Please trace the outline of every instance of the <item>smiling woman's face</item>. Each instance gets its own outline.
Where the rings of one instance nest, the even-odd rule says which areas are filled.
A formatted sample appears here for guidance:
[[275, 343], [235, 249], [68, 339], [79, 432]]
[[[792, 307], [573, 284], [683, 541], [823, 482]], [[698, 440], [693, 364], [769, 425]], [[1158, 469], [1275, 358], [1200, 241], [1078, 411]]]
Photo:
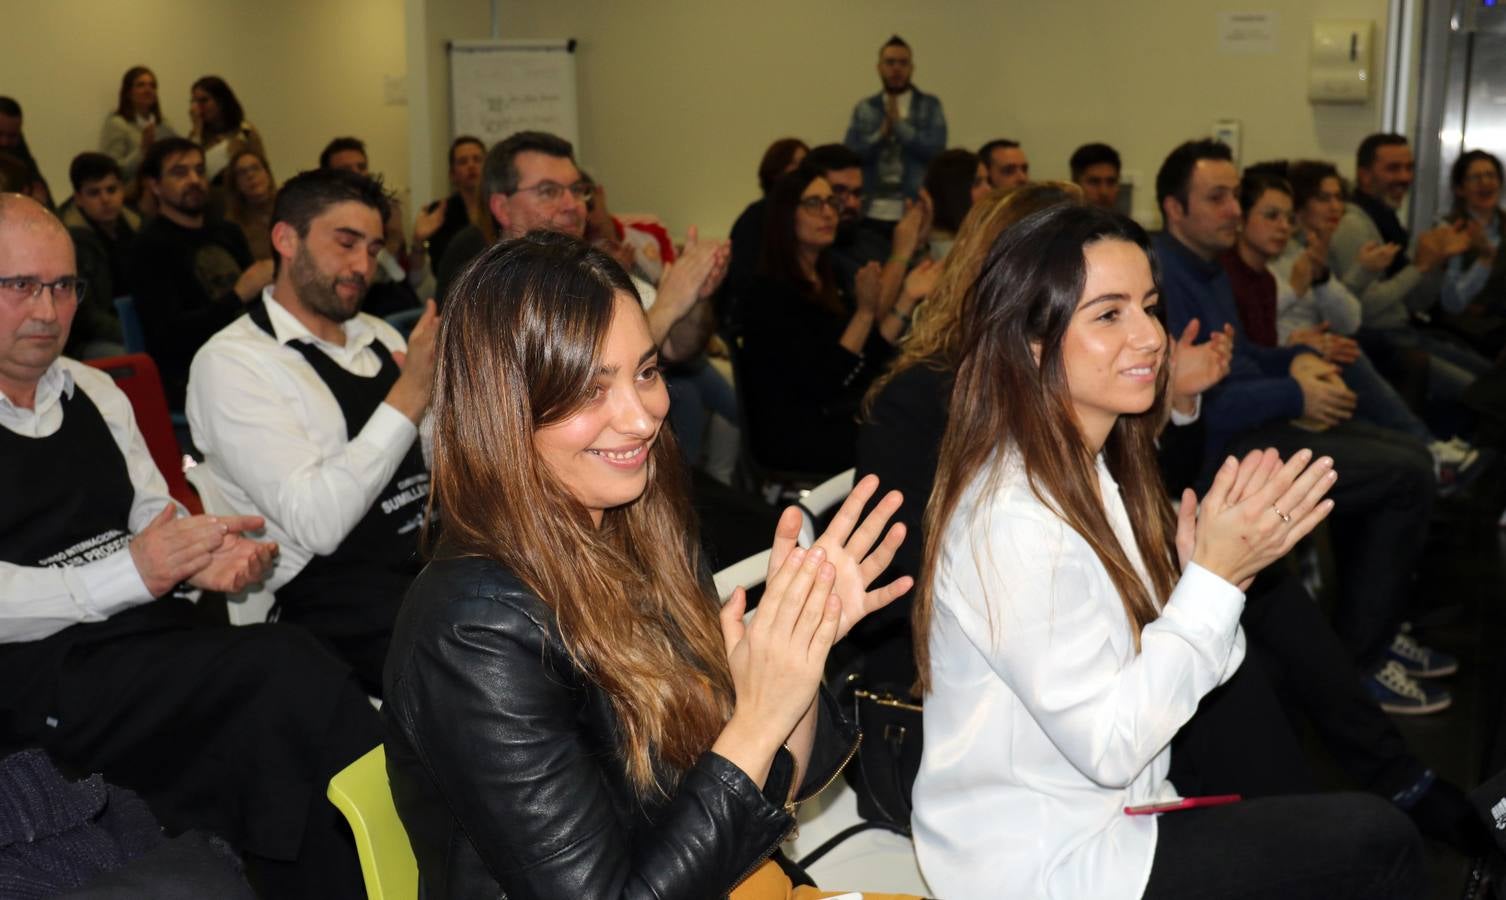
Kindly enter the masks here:
[[1159, 301], [1146, 253], [1136, 244], [1120, 240], [1101, 240], [1084, 248], [1086, 271], [1084, 290], [1063, 338], [1062, 358], [1074, 411], [1086, 442], [1093, 448], [1101, 447], [1118, 416], [1146, 412], [1155, 401], [1158, 371], [1164, 363], [1166, 342], [1164, 329], [1154, 314]]
[[611, 325], [602, 347], [598, 371], [581, 406], [566, 419], [535, 431], [534, 447], [553, 474], [590, 513], [598, 526], [605, 510], [632, 502], [642, 494], [648, 484], [650, 453], [669, 408], [669, 396], [658, 366], [658, 354], [640, 304], [628, 294], [617, 294]]

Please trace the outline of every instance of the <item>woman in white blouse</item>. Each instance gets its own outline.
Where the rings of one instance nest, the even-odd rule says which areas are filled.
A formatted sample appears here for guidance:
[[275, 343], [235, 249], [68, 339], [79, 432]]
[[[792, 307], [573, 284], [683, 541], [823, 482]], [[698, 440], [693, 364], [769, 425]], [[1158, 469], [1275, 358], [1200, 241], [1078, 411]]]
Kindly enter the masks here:
[[933, 892], [944, 898], [1322, 897], [1415, 898], [1423, 872], [1420, 840], [1406, 817], [1380, 798], [1350, 794], [1272, 798], [1156, 815], [1127, 815], [1125, 808], [1177, 798], [1167, 777], [1170, 740], [1209, 691], [1228, 678], [1243, 660], [1242, 587], [1331, 512], [1332, 461], [1299, 454], [1283, 465], [1273, 451], [1225, 462], [1199, 509], [1189, 490], [1173, 514], [1156, 470], [1153, 441], [1165, 419], [1168, 350], [1146, 234], [1130, 220], [1089, 207], [1063, 206], [1036, 213], [1007, 230], [994, 246], [962, 312], [966, 332], [931, 504], [923, 582], [915, 611], [917, 659], [925, 692], [925, 751], [915, 790], [914, 831], [919, 862]]

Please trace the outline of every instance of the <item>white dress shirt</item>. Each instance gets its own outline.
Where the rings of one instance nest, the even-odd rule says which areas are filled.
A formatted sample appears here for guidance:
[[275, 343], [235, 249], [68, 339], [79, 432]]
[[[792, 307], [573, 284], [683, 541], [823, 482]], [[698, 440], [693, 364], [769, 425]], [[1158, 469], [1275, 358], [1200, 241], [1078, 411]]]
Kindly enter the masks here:
[[320, 340], [275, 300], [271, 286], [263, 294], [275, 339], [245, 315], [219, 331], [197, 352], [191, 367], [185, 408], [195, 444], [204, 454], [209, 476], [236, 513], [262, 515], [266, 521], [265, 539], [277, 542], [281, 550], [274, 573], [264, 584], [273, 591], [296, 576], [313, 556], [331, 554], [364, 516], [398, 468], [418, 432], [413, 422], [389, 404], [381, 403], [354, 439], [348, 438], [345, 419], [332, 392], [290, 340], [313, 343], [344, 369], [363, 378], [376, 375], [381, 361], [369, 345], [379, 340], [391, 351], [406, 350], [401, 335], [381, 319], [362, 313], [342, 324], [343, 346]]
[[[1196, 565], [1189, 565], [1158, 618], [1144, 629], [1138, 654], [1120, 596], [1087, 542], [1033, 495], [1016, 453], [1009, 453], [991, 493], [981, 477], [969, 487], [945, 530], [929, 645], [933, 691], [925, 700], [923, 758], [914, 790], [914, 836], [921, 869], [935, 896], [949, 898], [1139, 898], [1153, 862], [1157, 831], [1155, 816], [1126, 816], [1124, 807], [1175, 798], [1169, 779], [1170, 741], [1206, 693], [1232, 675], [1244, 657], [1244, 637], [1238, 623], [1244, 599], [1240, 590]], [[1137, 573], [1146, 574], [1119, 491], [1100, 456], [1097, 473], [1110, 524]]]
[[[121, 610], [153, 600], [136, 567], [128, 549], [124, 547], [104, 558], [70, 567], [32, 567], [0, 562], [0, 643], [40, 640], [76, 623], [101, 621]], [[21, 409], [0, 393], [0, 425], [23, 437], [44, 438], [57, 433], [64, 421], [63, 399], [80, 389], [95, 404], [124, 458], [134, 495], [128, 519], [128, 530], [133, 534], [145, 527], [171, 501], [165, 480], [155, 464], [138, 429], [129, 400], [106, 373], [71, 359], [60, 358], [42, 374], [32, 409]], [[67, 472], [37, 472], [38, 480], [67, 479]]]

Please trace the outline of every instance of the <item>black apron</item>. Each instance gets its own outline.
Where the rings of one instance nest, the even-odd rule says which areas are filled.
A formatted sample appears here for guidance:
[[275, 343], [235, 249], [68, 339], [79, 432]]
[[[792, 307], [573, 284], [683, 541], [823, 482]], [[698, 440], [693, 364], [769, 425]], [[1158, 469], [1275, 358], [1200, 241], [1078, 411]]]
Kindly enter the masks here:
[[[429, 487], [429, 475], [416, 439], [372, 506], [331, 555], [313, 557], [293, 579], [275, 591], [281, 620], [300, 624], [327, 642], [356, 669], [357, 675], [372, 693], [379, 693], [382, 668], [393, 622], [406, 589], [421, 567], [418, 544]], [[310, 342], [290, 341], [287, 345], [301, 354], [330, 391], [345, 418], [347, 437], [354, 440], [400, 376], [399, 370], [386, 346], [376, 339], [369, 346], [382, 363], [378, 374], [367, 378], [347, 371]], [[269, 335], [275, 335], [264, 303], [255, 303], [247, 312], [253, 322]]]
[[[168, 830], [209, 829], [247, 852], [287, 861], [296, 857], [312, 801], [322, 795], [330, 775], [380, 738], [378, 724], [347, 668], [298, 630], [272, 625], [233, 628], [213, 625], [183, 596], [167, 596], [117, 612], [104, 621], [75, 624], [41, 640], [0, 644], [0, 755], [25, 747], [44, 746], [59, 764], [77, 775], [102, 771], [109, 781], [139, 791]], [[0, 560], [24, 566], [78, 565], [127, 550], [134, 491], [124, 457], [98, 409], [81, 387], [62, 400], [63, 424], [52, 436], [30, 439], [0, 426]]]
[[[28, 567], [53, 567], [78, 565], [104, 558], [126, 549], [130, 540], [129, 517], [135, 494], [123, 456], [99, 410], [82, 388], [75, 387], [71, 397], [62, 397], [63, 422], [58, 431], [46, 437], [30, 438], [0, 427], [0, 557], [0, 561]], [[131, 634], [171, 629], [185, 612], [180, 601], [150, 602], [118, 613], [103, 622], [74, 624], [42, 640], [0, 644], [0, 748], [13, 749], [31, 744], [47, 720], [59, 671], [70, 649], [81, 644], [96, 643]]]

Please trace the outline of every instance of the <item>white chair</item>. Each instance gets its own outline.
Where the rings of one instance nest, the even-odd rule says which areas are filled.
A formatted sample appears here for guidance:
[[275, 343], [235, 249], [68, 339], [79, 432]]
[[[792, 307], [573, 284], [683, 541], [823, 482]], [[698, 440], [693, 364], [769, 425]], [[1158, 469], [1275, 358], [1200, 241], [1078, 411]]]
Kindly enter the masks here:
[[746, 558], [715, 573], [714, 580], [719, 600], [725, 604], [737, 587], [752, 588], [764, 582], [772, 550], [766, 550]]
[[804, 519], [798, 544], [802, 547], [810, 547], [815, 541], [817, 536], [815, 532], [816, 523], [830, 510], [840, 505], [852, 490], [855, 480], [855, 469], [849, 469], [832, 477], [813, 488], [800, 492], [797, 504], [801, 511]]
[[[275, 598], [271, 591], [263, 589], [259, 585], [239, 593], [225, 595], [227, 615], [230, 625], [242, 625], [260, 623], [275, 619], [272, 615]], [[208, 470], [207, 463], [188, 468], [185, 475], [198, 494], [206, 513], [213, 515], [237, 515], [216, 485]]]
[[[797, 542], [800, 547], [809, 548], [816, 540], [815, 526], [819, 518], [842, 502], [851, 491], [855, 478], [855, 470], [850, 469], [831, 478], [814, 488], [801, 492], [796, 504], [802, 515], [802, 525]], [[726, 602], [736, 587], [752, 588], [764, 582], [772, 550], [765, 550], [732, 564], [714, 574], [714, 580], [719, 600]]]

